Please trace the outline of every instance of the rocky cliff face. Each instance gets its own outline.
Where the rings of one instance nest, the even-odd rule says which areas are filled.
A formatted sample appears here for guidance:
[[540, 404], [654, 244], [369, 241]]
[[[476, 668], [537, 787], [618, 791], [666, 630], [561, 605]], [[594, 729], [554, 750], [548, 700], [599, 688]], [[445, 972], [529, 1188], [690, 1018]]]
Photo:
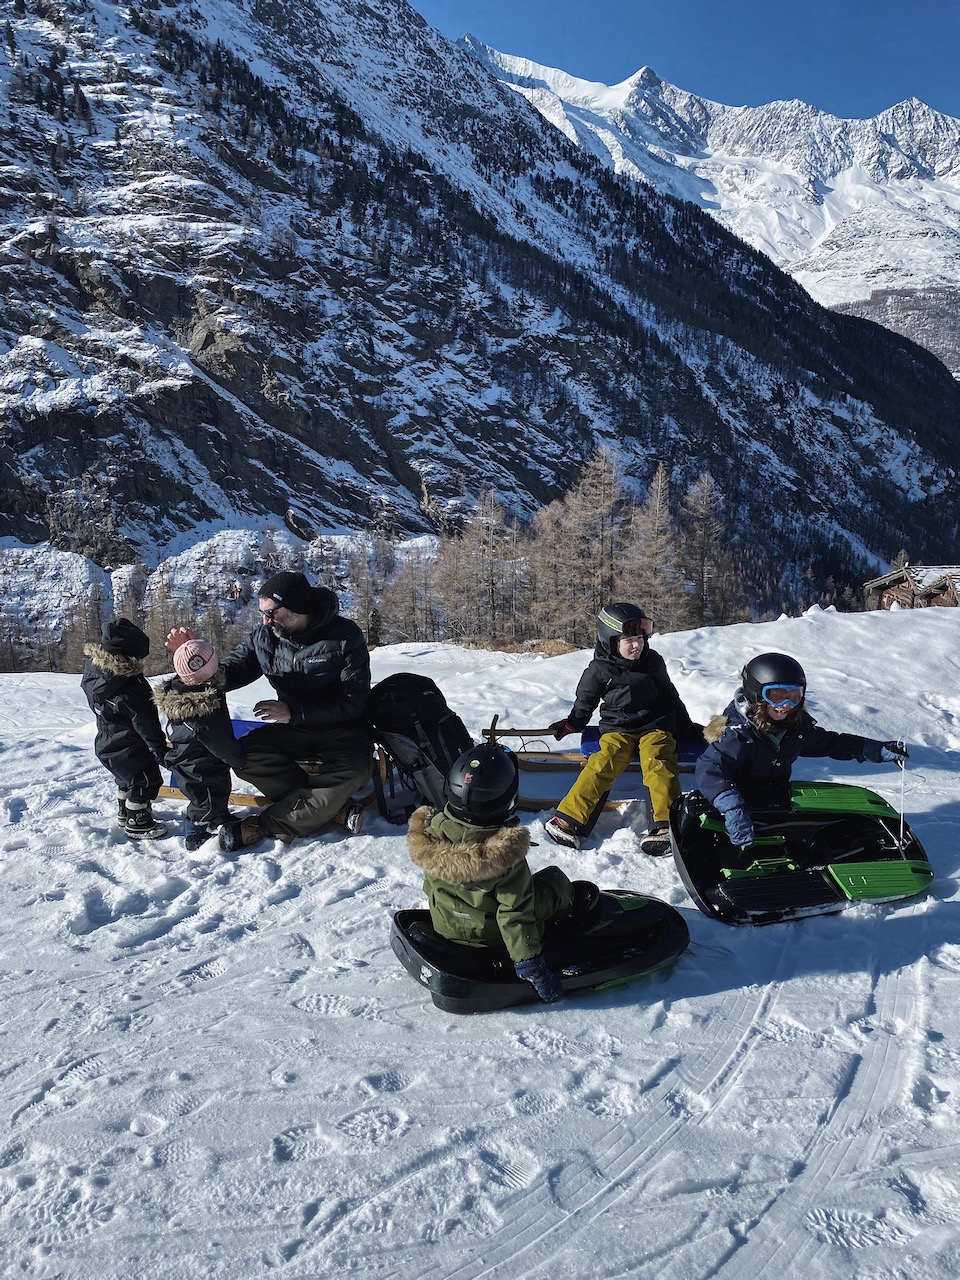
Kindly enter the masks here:
[[[960, 276], [960, 121], [935, 111], [916, 98], [902, 102], [868, 120], [841, 120], [800, 101], [778, 102], [754, 108], [723, 106], [674, 87], [646, 67], [621, 85], [609, 87], [580, 81], [564, 73], [499, 53], [468, 37], [462, 45], [572, 139], [624, 175], [698, 204], [730, 230], [771, 257], [825, 305], [870, 318], [928, 347], [959, 377], [960, 320], [956, 309], [942, 307], [943, 295]], [[887, 304], [892, 295], [911, 302], [900, 309]]]
[[170, 4], [157, 8], [27, 0], [10, 18], [0, 132], [0, 269], [6, 305], [0, 318], [1, 536], [52, 543], [103, 564], [149, 563], [219, 528], [250, 527], [273, 515], [307, 535], [375, 526], [413, 532], [454, 516], [487, 488], [521, 516], [563, 491], [600, 444], [616, 451], [627, 484], [642, 492], [660, 459], [680, 487], [708, 468], [725, 492], [740, 546], [796, 577], [809, 565], [854, 575], [910, 544], [913, 554], [950, 558], [958, 520], [954, 467], [960, 391], [938, 362], [879, 329], [824, 311], [778, 269], [694, 208], [621, 179], [570, 143], [465, 52], [451, 46], [399, 0]]

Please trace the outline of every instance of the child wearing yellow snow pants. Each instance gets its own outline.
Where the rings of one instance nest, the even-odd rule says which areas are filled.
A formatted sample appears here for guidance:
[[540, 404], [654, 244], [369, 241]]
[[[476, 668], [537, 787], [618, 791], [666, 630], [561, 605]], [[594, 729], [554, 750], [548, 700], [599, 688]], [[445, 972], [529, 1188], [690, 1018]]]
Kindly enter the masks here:
[[642, 608], [624, 601], [605, 606], [597, 617], [597, 647], [578, 684], [574, 704], [568, 716], [549, 725], [557, 739], [584, 730], [596, 708], [600, 706], [600, 749], [588, 758], [579, 776], [543, 829], [554, 842], [577, 850], [583, 836], [589, 835], [602, 800], [632, 760], [639, 757], [644, 781], [650, 793], [653, 813], [650, 830], [640, 841], [640, 849], [654, 857], [670, 853], [668, 817], [671, 804], [681, 793], [675, 736], [701, 736], [703, 727], [693, 723], [669, 676], [664, 659], [647, 643], [654, 626]]
[[589, 756], [577, 779], [557, 808], [558, 813], [574, 822], [578, 828], [588, 830], [592, 827], [595, 812], [620, 776], [634, 759], [639, 759], [644, 782], [650, 794], [653, 822], [657, 825], [667, 824], [671, 804], [681, 793], [676, 745], [673, 735], [665, 730], [656, 729], [640, 734], [617, 731], [600, 734], [598, 750]]

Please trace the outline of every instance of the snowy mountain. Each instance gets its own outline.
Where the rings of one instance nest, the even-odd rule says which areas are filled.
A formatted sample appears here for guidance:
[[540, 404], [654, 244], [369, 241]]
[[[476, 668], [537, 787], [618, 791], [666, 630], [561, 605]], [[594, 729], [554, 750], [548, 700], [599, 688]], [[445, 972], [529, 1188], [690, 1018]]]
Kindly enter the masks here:
[[[0, 1016], [3, 1032], [0, 1275], [38, 1280], [386, 1280], [614, 1280], [840, 1280], [955, 1280], [960, 1224], [960, 945], [957, 934], [960, 810], [956, 616], [946, 609], [844, 615], [815, 609], [800, 618], [674, 634], [655, 640], [686, 705], [701, 722], [725, 706], [746, 657], [767, 650], [788, 651], [806, 666], [814, 715], [828, 728], [909, 741], [908, 769], [802, 759], [794, 776], [866, 785], [906, 814], [937, 873], [926, 897], [761, 928], [730, 928], [696, 910], [672, 861], [639, 853], [637, 806], [602, 815], [591, 843], [577, 854], [547, 842], [541, 812], [520, 815], [532, 835], [531, 867], [556, 863], [572, 876], [665, 899], [687, 920], [692, 944], [675, 965], [649, 978], [565, 1001], [473, 1016], [440, 1012], [390, 951], [391, 913], [425, 902], [402, 829], [371, 813], [361, 833], [262, 846], [229, 863], [207, 845], [191, 857], [182, 844], [182, 801], [156, 804], [170, 837], [133, 846], [117, 828], [113, 781], [93, 756], [94, 723], [74, 675], [2, 674], [4, 767], [0, 780]], [[417, 643], [375, 650], [374, 678], [411, 668], [434, 678], [473, 733], [492, 723], [536, 725], [565, 714], [588, 653], [552, 658]], [[259, 682], [230, 695], [233, 714], [248, 716], [269, 687]]]
[[51, 544], [107, 567], [141, 561], [149, 567], [215, 531], [282, 519], [303, 538], [366, 526], [414, 532], [459, 511], [487, 488], [521, 516], [564, 491], [601, 444], [618, 454], [626, 483], [642, 493], [661, 460], [679, 492], [707, 468], [724, 491], [736, 543], [779, 576], [853, 579], [883, 567], [901, 547], [935, 563], [956, 556], [960, 517], [955, 468], [960, 389], [936, 359], [881, 329], [822, 309], [765, 258], [690, 205], [629, 182], [568, 141], [476, 60], [431, 29], [401, 0], [214, 0], [136, 7], [100, 0], [15, 0], [0, 45], [0, 268], [6, 304], [0, 317], [0, 537]]
[[628, 177], [697, 204], [741, 238], [770, 256], [824, 305], [872, 318], [929, 347], [960, 377], [960, 290], [960, 120], [938, 113], [916, 98], [898, 104], [869, 120], [843, 120], [798, 101], [781, 101], [754, 108], [723, 106], [674, 87], [646, 67], [614, 87], [593, 83], [491, 49], [471, 36], [460, 42], [572, 140]]

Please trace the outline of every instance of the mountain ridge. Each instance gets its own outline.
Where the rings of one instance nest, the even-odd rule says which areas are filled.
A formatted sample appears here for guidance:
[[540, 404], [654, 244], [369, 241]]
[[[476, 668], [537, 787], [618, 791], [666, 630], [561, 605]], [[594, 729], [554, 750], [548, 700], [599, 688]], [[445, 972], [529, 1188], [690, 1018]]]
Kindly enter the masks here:
[[[642, 493], [660, 460], [680, 490], [709, 468], [727, 496], [735, 540], [788, 577], [882, 566], [908, 539], [915, 554], [944, 560], [958, 529], [954, 463], [960, 392], [934, 357], [871, 326], [823, 311], [778, 268], [690, 205], [635, 185], [569, 145], [548, 123], [399, 0], [285, 2], [173, 4], [159, 10], [33, 0], [11, 24], [2, 144], [0, 267], [9, 303], [0, 321], [2, 536], [44, 540], [104, 564], [157, 561], [186, 535], [288, 515], [305, 534], [377, 526], [410, 533], [462, 514], [485, 488], [522, 516], [564, 491], [600, 445], [614, 449], [628, 487]], [[773, 518], [756, 481], [772, 463], [790, 506]]]
[[[960, 274], [960, 121], [910, 97], [867, 119], [844, 120], [799, 100], [779, 101], [755, 107], [729, 107], [677, 88], [646, 67], [616, 86], [579, 80], [565, 72], [498, 52], [469, 35], [460, 44], [528, 101], [570, 139], [630, 178], [694, 203], [789, 272], [822, 304], [874, 319], [930, 348], [960, 377], [960, 320], [942, 319], [935, 333], [912, 318], [928, 293], [937, 316], [940, 291], [954, 289]], [[890, 303], [907, 290], [913, 306], [896, 311]]]

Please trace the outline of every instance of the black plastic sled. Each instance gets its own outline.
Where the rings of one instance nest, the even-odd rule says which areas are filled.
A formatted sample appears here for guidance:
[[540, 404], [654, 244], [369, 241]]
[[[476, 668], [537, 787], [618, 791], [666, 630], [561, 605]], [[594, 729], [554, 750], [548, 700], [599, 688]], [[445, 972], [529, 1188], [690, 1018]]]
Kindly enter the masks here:
[[[626, 889], [601, 890], [577, 881], [593, 893], [588, 910], [577, 912], [577, 919], [564, 926], [548, 927], [543, 938], [543, 954], [548, 965], [560, 976], [565, 993], [617, 986], [670, 965], [689, 945], [689, 931], [682, 915], [666, 903]], [[432, 929], [429, 910], [401, 910], [394, 915], [390, 945], [407, 972], [430, 992], [434, 1004], [443, 1011], [466, 1014], [490, 1011], [539, 1000], [533, 987], [517, 977], [505, 948], [477, 947], [443, 939]]]
[[793, 782], [789, 809], [754, 812], [755, 842], [743, 851], [730, 843], [721, 817], [698, 792], [689, 793], [675, 803], [671, 812], [671, 838], [676, 865], [689, 894], [702, 912], [730, 925], [759, 925], [842, 911], [858, 903], [899, 901], [923, 893], [934, 877], [933, 868], [912, 830], [882, 797], [864, 788], [837, 783]]

